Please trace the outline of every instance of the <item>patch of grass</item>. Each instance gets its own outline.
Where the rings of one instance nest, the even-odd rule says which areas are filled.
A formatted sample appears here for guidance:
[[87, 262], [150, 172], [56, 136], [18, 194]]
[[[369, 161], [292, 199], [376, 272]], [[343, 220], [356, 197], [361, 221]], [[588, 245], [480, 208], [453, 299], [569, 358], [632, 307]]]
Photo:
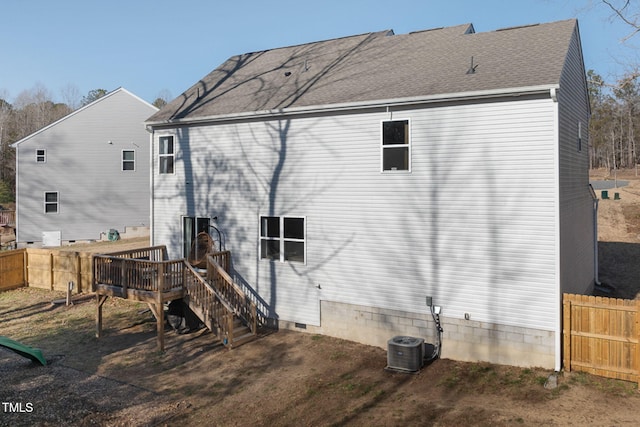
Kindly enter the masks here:
[[599, 377], [583, 372], [571, 372], [568, 382], [572, 384], [591, 387], [592, 388], [598, 390], [604, 394], [617, 397], [631, 396], [637, 393], [638, 388], [636, 383], [621, 380]]
[[347, 355], [345, 352], [339, 351], [334, 351], [329, 357], [332, 361], [344, 359], [348, 356]]

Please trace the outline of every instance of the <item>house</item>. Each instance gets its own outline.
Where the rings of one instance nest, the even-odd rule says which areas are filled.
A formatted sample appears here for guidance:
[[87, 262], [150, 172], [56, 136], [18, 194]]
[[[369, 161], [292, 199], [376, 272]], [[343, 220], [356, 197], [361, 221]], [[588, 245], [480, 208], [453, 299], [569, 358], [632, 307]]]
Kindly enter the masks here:
[[434, 344], [437, 336], [427, 301], [440, 308], [443, 333], [441, 357], [561, 369], [561, 300], [563, 292], [582, 293], [593, 290], [597, 268], [595, 221], [596, 201], [588, 182], [588, 126], [590, 110], [577, 20], [564, 21], [477, 33], [471, 24], [398, 35], [385, 31], [233, 56], [146, 121], [152, 140], [152, 244], [166, 244], [171, 257], [187, 256], [196, 232], [209, 229], [233, 255], [233, 275], [280, 325], [384, 347], [393, 336], [421, 337]]
[[33, 246], [55, 246], [65, 242], [97, 240], [103, 237], [115, 238], [126, 231], [148, 234], [150, 220], [149, 191], [149, 142], [143, 121], [159, 110], [123, 88], [119, 88], [13, 144], [16, 151], [16, 240], [18, 247]]

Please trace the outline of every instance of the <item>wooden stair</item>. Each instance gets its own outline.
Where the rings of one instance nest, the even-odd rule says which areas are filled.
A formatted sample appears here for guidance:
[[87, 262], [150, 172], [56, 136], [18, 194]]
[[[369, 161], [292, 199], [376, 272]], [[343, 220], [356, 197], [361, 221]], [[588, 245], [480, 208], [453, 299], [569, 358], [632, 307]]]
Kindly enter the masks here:
[[[185, 286], [184, 300], [188, 306], [212, 333], [216, 334], [227, 348], [234, 348], [247, 343], [256, 339], [257, 335], [256, 331], [252, 331], [247, 321], [243, 320], [232, 307], [222, 294], [216, 290], [213, 284], [205, 279], [197, 270], [191, 269], [193, 277], [198, 283], [198, 292], [193, 292], [194, 287]], [[203, 288], [207, 292], [204, 298], [202, 294]]]

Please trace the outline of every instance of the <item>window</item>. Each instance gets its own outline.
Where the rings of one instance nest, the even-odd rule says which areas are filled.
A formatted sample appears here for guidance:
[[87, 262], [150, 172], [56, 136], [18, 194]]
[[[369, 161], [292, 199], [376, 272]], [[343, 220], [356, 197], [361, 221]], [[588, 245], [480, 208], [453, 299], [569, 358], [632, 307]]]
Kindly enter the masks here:
[[122, 171], [135, 171], [135, 150], [122, 150]]
[[304, 263], [306, 261], [305, 250], [305, 218], [301, 217], [290, 217], [262, 216], [260, 219], [260, 258], [272, 260], [300, 262]]
[[163, 136], [159, 138], [159, 174], [174, 174], [174, 141], [173, 136]]
[[396, 120], [394, 121], [386, 121], [382, 123], [382, 171], [410, 171], [410, 147], [409, 124], [409, 120]]
[[59, 207], [59, 196], [58, 192], [44, 192], [44, 210], [45, 214], [49, 214], [58, 213]]
[[582, 122], [578, 122], [578, 130], [577, 147], [577, 151], [580, 152], [582, 151]]
[[36, 149], [36, 162], [39, 163], [45, 163], [46, 161], [46, 150], [44, 149]]

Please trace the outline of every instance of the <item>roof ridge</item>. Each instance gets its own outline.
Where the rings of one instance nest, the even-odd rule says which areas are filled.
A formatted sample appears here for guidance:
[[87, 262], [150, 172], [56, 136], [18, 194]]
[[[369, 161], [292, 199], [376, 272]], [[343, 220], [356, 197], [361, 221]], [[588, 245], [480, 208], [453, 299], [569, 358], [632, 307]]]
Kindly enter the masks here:
[[354, 35], [335, 37], [333, 38], [309, 42], [271, 48], [261, 50], [246, 52], [235, 56], [251, 55], [255, 54], [268, 52], [299, 47], [306, 46], [314, 45], [324, 43], [361, 37], [366, 36], [374, 36], [381, 37], [386, 36], [395, 35], [393, 29], [389, 29], [385, 30], [369, 32]]

